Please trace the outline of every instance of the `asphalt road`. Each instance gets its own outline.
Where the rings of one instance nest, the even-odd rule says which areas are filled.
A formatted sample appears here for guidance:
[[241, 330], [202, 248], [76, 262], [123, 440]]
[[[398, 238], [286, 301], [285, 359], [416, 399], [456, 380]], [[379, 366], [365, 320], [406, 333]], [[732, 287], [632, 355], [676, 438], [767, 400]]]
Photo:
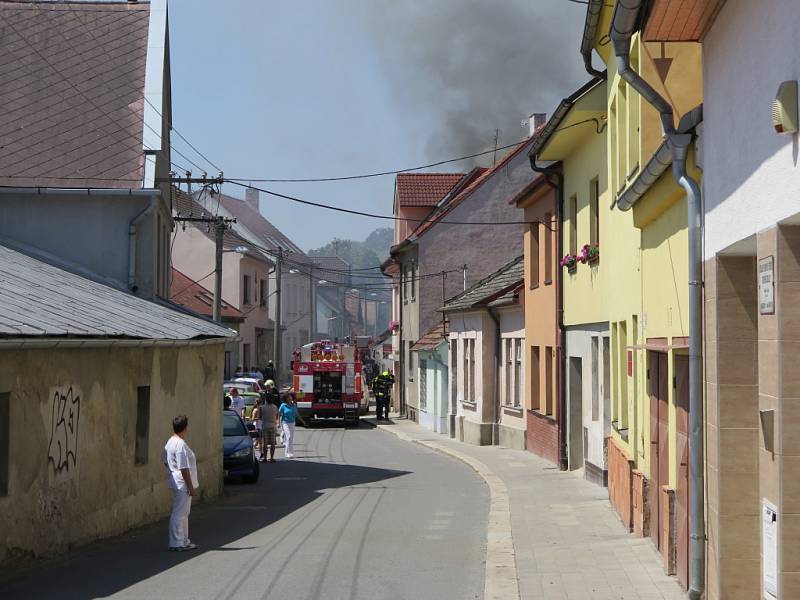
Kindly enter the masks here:
[[0, 598], [58, 598], [171, 599], [390, 600], [465, 600], [482, 598], [489, 494], [485, 484], [472, 470], [456, 460], [364, 425], [357, 429], [322, 426], [309, 430], [297, 428], [296, 460], [285, 460], [280, 449], [277, 464], [262, 464], [261, 478], [256, 485], [228, 483], [223, 500], [194, 508], [190, 520], [190, 538], [202, 548], [192, 553], [166, 552], [166, 522], [162, 522], [117, 539], [98, 543], [0, 588]]

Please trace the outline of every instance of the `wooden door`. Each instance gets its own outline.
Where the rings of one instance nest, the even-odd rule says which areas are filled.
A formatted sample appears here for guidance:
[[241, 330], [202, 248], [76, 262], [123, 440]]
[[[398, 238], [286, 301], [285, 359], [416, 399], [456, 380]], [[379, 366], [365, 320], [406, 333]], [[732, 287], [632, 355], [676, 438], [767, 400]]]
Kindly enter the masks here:
[[677, 415], [677, 426], [676, 455], [678, 459], [676, 494], [676, 574], [684, 589], [688, 589], [689, 565], [689, 420], [689, 365], [687, 356], [675, 356], [674, 360], [675, 370], [675, 392]]
[[662, 552], [666, 543], [662, 529], [663, 519], [668, 508], [664, 503], [664, 497], [661, 491], [663, 486], [668, 485], [669, 477], [668, 392], [668, 355], [665, 353], [650, 351], [648, 362], [648, 388], [650, 400], [650, 431], [651, 435], [650, 474], [648, 501], [650, 508], [650, 534], [657, 548]]

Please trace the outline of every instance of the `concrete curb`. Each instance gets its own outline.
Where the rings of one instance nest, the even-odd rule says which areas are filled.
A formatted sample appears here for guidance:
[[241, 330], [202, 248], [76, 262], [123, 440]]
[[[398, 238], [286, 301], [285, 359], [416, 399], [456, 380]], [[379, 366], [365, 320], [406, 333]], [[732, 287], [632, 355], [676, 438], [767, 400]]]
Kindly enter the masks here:
[[488, 466], [474, 458], [433, 441], [417, 440], [390, 426], [377, 424], [377, 428], [391, 433], [405, 441], [414, 442], [455, 458], [466, 464], [483, 478], [490, 490], [490, 503], [487, 538], [484, 600], [519, 600], [520, 596], [512, 532], [509, 496], [505, 483]]

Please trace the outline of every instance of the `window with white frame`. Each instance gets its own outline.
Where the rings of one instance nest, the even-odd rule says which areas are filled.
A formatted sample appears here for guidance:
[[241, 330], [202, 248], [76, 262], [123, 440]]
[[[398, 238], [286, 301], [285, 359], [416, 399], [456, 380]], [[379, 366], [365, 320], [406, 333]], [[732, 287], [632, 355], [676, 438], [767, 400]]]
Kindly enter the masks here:
[[501, 400], [503, 405], [510, 405], [512, 400], [513, 388], [512, 370], [513, 364], [513, 340], [510, 338], [504, 338], [502, 341], [502, 371], [501, 375], [502, 383], [502, 396]]
[[475, 362], [475, 339], [473, 338], [468, 340], [468, 353], [469, 369], [467, 370], [469, 381], [467, 398], [469, 402], [476, 403], [475, 384], [475, 371], [476, 367]]
[[518, 338], [514, 340], [514, 394], [513, 403], [514, 407], [520, 407], [521, 405], [523, 394], [522, 369], [522, 338]]

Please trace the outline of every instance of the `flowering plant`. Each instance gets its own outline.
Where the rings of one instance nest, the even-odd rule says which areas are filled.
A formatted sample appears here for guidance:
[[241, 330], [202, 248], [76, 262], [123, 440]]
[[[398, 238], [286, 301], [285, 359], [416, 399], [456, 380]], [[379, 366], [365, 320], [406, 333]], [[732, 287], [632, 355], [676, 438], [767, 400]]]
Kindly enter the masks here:
[[599, 245], [597, 244], [592, 245], [586, 244], [582, 248], [580, 253], [577, 257], [577, 260], [584, 264], [589, 263], [595, 262], [599, 257]]
[[573, 270], [577, 265], [578, 257], [569, 253], [568, 253], [561, 259], [560, 263], [559, 263], [561, 267], [565, 267], [569, 270]]
[[391, 320], [389, 324], [389, 330], [393, 332], [399, 330], [399, 322], [394, 320]]

